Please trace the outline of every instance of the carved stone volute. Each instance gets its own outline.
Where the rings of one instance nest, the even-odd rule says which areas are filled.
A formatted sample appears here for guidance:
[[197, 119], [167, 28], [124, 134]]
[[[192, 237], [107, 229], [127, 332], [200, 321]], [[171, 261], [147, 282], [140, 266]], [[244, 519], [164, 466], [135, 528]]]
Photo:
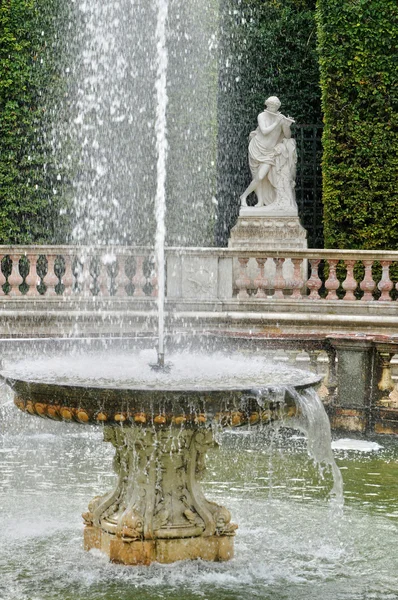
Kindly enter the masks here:
[[175, 428], [159, 429], [137, 426], [136, 427], [114, 428], [104, 428], [104, 440], [112, 443], [116, 450], [113, 464], [118, 477], [115, 489], [107, 494], [95, 497], [83, 517], [85, 524], [99, 529], [128, 543], [140, 540], [180, 539], [200, 537], [234, 535], [237, 526], [230, 523], [231, 515], [227, 509], [206, 499], [199, 483], [205, 469], [205, 458], [207, 450], [216, 445], [211, 429], [187, 428]]

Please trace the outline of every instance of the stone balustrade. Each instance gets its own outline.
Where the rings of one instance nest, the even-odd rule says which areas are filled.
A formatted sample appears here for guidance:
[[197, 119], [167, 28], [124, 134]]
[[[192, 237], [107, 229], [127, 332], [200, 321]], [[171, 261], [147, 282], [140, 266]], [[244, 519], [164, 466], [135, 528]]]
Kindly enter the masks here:
[[[294, 333], [318, 331], [323, 334], [346, 331], [398, 335], [398, 252], [342, 250], [251, 251], [222, 248], [166, 248], [166, 331], [190, 331], [224, 329]], [[153, 249], [144, 247], [0, 246], [0, 336], [11, 337], [53, 336], [132, 335], [157, 332], [157, 302], [158, 288]]]
[[[259, 304], [266, 301], [282, 302], [286, 300], [298, 302], [306, 301], [351, 302], [395, 302], [398, 296], [398, 252], [345, 250], [247, 251], [219, 248], [170, 248], [166, 250], [167, 264], [167, 295], [168, 299], [235, 300]], [[149, 248], [135, 247], [108, 248], [103, 247], [43, 246], [1, 246], [0, 295], [4, 299], [22, 297], [39, 299], [61, 296], [79, 298], [100, 297], [149, 298], [157, 296], [157, 280], [154, 265], [153, 251]]]
[[154, 268], [153, 250], [145, 248], [117, 248], [95, 247], [53, 246], [25, 246], [8, 247], [0, 246], [0, 294], [3, 298], [32, 297], [36, 299], [60, 296], [88, 298], [92, 296], [105, 297], [149, 297], [157, 295], [157, 280]]

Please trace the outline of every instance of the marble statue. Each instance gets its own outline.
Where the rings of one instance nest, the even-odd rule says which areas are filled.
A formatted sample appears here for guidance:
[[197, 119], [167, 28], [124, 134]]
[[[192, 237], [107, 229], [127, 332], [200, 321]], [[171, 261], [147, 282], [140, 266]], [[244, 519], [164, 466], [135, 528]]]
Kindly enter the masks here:
[[258, 199], [258, 203], [255, 208], [267, 207], [260, 212], [269, 215], [282, 215], [297, 216], [298, 212], [295, 197], [295, 185], [297, 154], [295, 140], [291, 138], [291, 126], [294, 120], [281, 114], [279, 110], [281, 103], [277, 97], [271, 96], [265, 102], [266, 109], [258, 115], [258, 128], [250, 134], [249, 153], [249, 164], [253, 179], [240, 198], [242, 207], [247, 207], [247, 198], [251, 192], [255, 192]]

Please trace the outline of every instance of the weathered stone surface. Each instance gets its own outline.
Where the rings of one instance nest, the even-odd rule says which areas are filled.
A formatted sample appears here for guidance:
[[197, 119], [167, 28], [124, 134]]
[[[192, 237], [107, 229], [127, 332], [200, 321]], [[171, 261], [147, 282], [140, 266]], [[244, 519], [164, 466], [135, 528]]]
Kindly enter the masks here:
[[332, 428], [352, 432], [357, 432], [361, 433], [365, 432], [367, 425], [367, 417], [364, 411], [359, 410], [347, 409], [341, 409], [337, 408], [334, 412], [330, 418]]
[[112, 562], [128, 565], [148, 565], [154, 562], [167, 564], [183, 560], [190, 560], [199, 559], [209, 561], [227, 561], [234, 557], [234, 538], [230, 536], [216, 536], [189, 538], [176, 540], [172, 539], [126, 542], [98, 528], [86, 526], [84, 534], [84, 550], [98, 549], [108, 556]]
[[261, 250], [307, 249], [307, 232], [302, 226], [298, 217], [292, 216], [266, 216], [266, 209], [253, 207], [241, 209], [236, 225], [232, 228], [228, 245], [230, 249], [245, 250]]

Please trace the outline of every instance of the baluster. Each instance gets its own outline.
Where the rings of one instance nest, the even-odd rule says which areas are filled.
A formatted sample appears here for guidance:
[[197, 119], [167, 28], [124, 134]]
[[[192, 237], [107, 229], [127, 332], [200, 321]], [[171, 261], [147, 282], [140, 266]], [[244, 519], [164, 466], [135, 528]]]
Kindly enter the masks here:
[[247, 266], [250, 258], [237, 258], [240, 266], [240, 271], [239, 276], [235, 283], [239, 291], [237, 297], [239, 300], [248, 298], [249, 296], [247, 289], [249, 288], [251, 281], [247, 274]]
[[336, 354], [336, 350], [331, 346], [326, 349], [328, 359], [327, 368], [327, 372], [324, 381], [324, 383], [328, 390], [328, 395], [330, 400], [334, 399], [336, 395], [338, 382], [337, 375], [337, 371], [336, 367], [337, 365]]
[[38, 255], [32, 254], [27, 257], [29, 261], [29, 272], [25, 280], [26, 284], [30, 287], [26, 295], [29, 296], [38, 296], [40, 295], [37, 288], [40, 282], [40, 279], [37, 273], [37, 261]]
[[55, 288], [59, 281], [55, 273], [54, 268], [56, 256], [54, 255], [47, 255], [47, 270], [46, 274], [43, 279], [43, 281], [47, 288], [45, 294], [46, 297], [53, 297], [57, 296]]
[[343, 281], [342, 286], [346, 293], [343, 299], [345, 301], [351, 301], [356, 300], [354, 292], [357, 288], [357, 282], [354, 277], [353, 273], [356, 260], [346, 260], [345, 263], [347, 270], [346, 279]]
[[258, 288], [255, 297], [260, 299], [261, 298], [266, 298], [265, 290], [268, 286], [268, 282], [264, 275], [264, 270], [265, 266], [266, 258], [256, 258], [257, 264], [259, 269], [259, 273], [254, 282], [254, 287]]
[[310, 261], [311, 271], [311, 275], [307, 282], [307, 286], [310, 291], [310, 295], [306, 298], [309, 300], [319, 300], [320, 296], [318, 292], [322, 285], [322, 282], [318, 274], [318, 268], [320, 263], [320, 259], [311, 259]]
[[64, 287], [63, 296], [71, 296], [73, 293], [74, 276], [73, 271], [73, 263], [74, 257], [71, 255], [64, 255], [65, 267], [65, 271], [62, 277], [62, 283]]
[[289, 364], [294, 365], [296, 364], [297, 358], [298, 350], [288, 350], [287, 352]]
[[9, 296], [13, 297], [22, 295], [19, 286], [23, 283], [23, 279], [19, 271], [19, 264], [20, 256], [16, 254], [10, 255], [12, 263], [12, 270], [10, 275], [8, 279], [8, 282], [10, 286]]
[[116, 280], [117, 284], [117, 290], [115, 295], [119, 297], [127, 297], [126, 287], [130, 282], [125, 270], [126, 264], [126, 256], [120, 255], [118, 258], [118, 271]]
[[146, 283], [146, 278], [144, 274], [143, 268], [144, 258], [143, 256], [138, 256], [135, 258], [136, 264], [136, 271], [133, 278], [132, 277], [132, 282], [134, 286], [134, 290], [133, 297], [144, 297], [145, 293], [143, 289]]
[[275, 275], [274, 286], [275, 290], [273, 298], [276, 299], [284, 299], [284, 295], [283, 290], [286, 289], [286, 282], [283, 275], [283, 265], [286, 259], [282, 258], [275, 258], [274, 261], [276, 265], [276, 271]]
[[393, 283], [390, 278], [389, 273], [389, 267], [392, 261], [380, 261], [382, 268], [382, 278], [378, 284], [378, 288], [381, 292], [381, 297], [380, 295], [379, 301], [392, 301], [389, 293], [393, 288]]
[[319, 351], [315, 350], [310, 350], [308, 351], [310, 362], [310, 366], [312, 371], [317, 374], [318, 372], [318, 361]]
[[329, 270], [329, 274], [328, 278], [325, 282], [325, 287], [328, 292], [326, 300], [339, 300], [336, 292], [340, 285], [340, 283], [336, 275], [336, 268], [339, 261], [338, 260], [328, 259]]
[[82, 273], [81, 277], [82, 287], [82, 297], [90, 297], [91, 291], [91, 277], [90, 268], [91, 262], [90, 257], [91, 256], [87, 255], [82, 258]]
[[291, 297], [291, 299], [302, 299], [301, 290], [304, 284], [301, 272], [302, 264], [303, 263], [302, 259], [297, 259], [292, 258], [291, 261], [293, 265], [294, 269], [293, 275], [293, 279], [291, 282], [290, 286], [293, 290]]
[[99, 269], [98, 281], [99, 287], [99, 296], [106, 297], [110, 296], [109, 274], [107, 261], [103, 259], [106, 257], [102, 257], [100, 260]]
[[0, 257], [0, 296], [4, 296], [5, 294], [3, 287], [6, 282], [7, 281], [2, 269], [2, 262], [4, 257]]
[[363, 260], [365, 271], [364, 277], [360, 284], [360, 288], [364, 293], [364, 294], [361, 300], [364, 301], [372, 301], [374, 300], [373, 296], [373, 292], [376, 286], [375, 282], [372, 275], [372, 270], [373, 260]]
[[381, 365], [381, 374], [380, 379], [378, 383], [378, 388], [381, 392], [387, 396], [393, 391], [395, 386], [394, 382], [392, 378], [391, 369], [391, 360], [394, 356], [394, 352], [390, 352], [378, 347], [379, 352], [378, 352]]

